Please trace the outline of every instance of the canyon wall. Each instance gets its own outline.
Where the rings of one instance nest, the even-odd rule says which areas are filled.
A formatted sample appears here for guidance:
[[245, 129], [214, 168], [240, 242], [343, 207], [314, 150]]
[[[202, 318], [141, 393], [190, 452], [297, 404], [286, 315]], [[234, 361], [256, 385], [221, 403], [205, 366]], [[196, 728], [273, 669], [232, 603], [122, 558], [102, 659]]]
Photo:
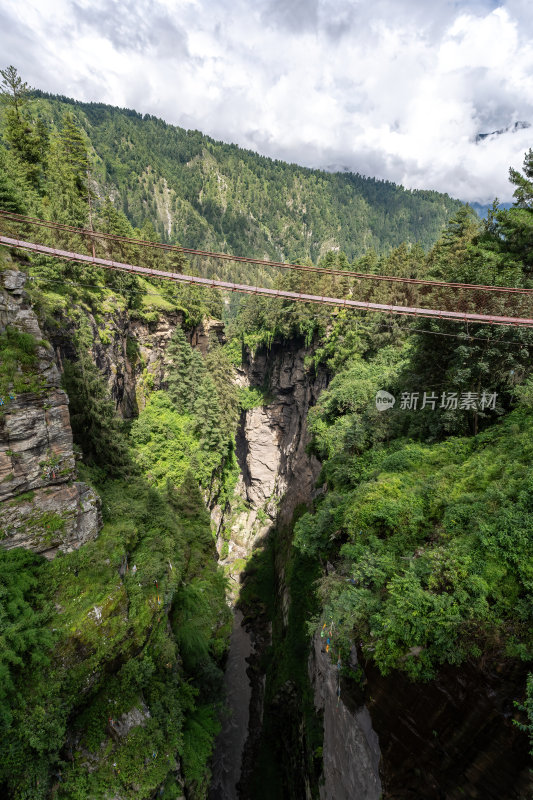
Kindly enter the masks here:
[[[349, 708], [342, 702], [337, 710], [335, 670], [324, 653], [312, 651], [309, 661], [309, 674], [312, 715], [316, 715], [316, 725], [324, 725], [323, 756], [321, 786], [309, 763], [315, 761], [309, 753], [309, 736], [301, 705], [301, 688], [289, 679], [273, 692], [264, 665], [270, 651], [275, 655], [281, 638], [292, 635], [290, 616], [297, 611], [288, 578], [293, 516], [298, 507], [307, 506], [320, 490], [316, 485], [321, 465], [308, 448], [310, 437], [307, 425], [308, 412], [328, 383], [327, 371], [305, 368], [310, 351], [302, 342], [274, 343], [272, 347], [248, 355], [238, 373], [239, 385], [262, 389], [269, 402], [243, 413], [236, 443], [241, 475], [231, 510], [214, 509], [213, 514], [219, 533], [219, 550], [229, 529], [229, 552], [224, 560], [233, 583], [232, 599], [244, 610], [243, 626], [237, 635], [241, 647], [249, 640], [247, 661], [248, 688], [239, 677], [242, 696], [229, 686], [234, 721], [242, 717], [242, 699], [250, 694], [247, 719], [248, 734], [244, 746], [234, 749], [231, 717], [223, 730], [214, 757], [214, 779], [210, 797], [247, 800], [257, 795], [257, 763], [263, 759], [264, 740], [275, 730], [284, 754], [278, 767], [280, 783], [261, 787], [265, 796], [296, 798], [360, 798], [378, 800], [380, 793], [378, 742], [365, 707]], [[263, 602], [248, 603], [246, 589], [258, 569], [263, 552], [270, 542], [276, 551], [271, 590], [276, 611], [273, 621]], [[229, 750], [241, 767], [238, 785], [234, 782], [239, 773], [228, 770]], [[303, 647], [301, 669], [306, 672], [307, 651]], [[238, 590], [244, 581], [244, 599], [238, 600]], [[230, 671], [236, 671], [230, 650]]]
[[60, 377], [51, 346], [44, 341], [38, 321], [25, 292], [26, 274], [14, 268], [9, 256], [2, 254], [4, 268], [0, 273], [0, 334], [8, 327], [30, 334], [38, 342], [35, 378], [42, 388], [38, 391], [14, 393], [11, 389], [1, 398], [0, 415], [0, 545], [7, 549], [22, 546], [52, 559], [58, 551], [69, 552], [96, 537], [101, 526], [99, 497], [89, 486], [77, 480], [67, 396], [60, 386]]
[[[381, 800], [382, 789], [379, 771], [381, 754], [377, 735], [372, 726], [372, 721], [367, 708], [359, 702], [350, 702], [351, 698], [345, 691], [346, 687], [338, 669], [324, 649], [324, 641], [318, 633], [314, 635], [309, 660], [309, 676], [314, 692], [315, 707], [323, 714], [324, 733], [323, 746], [323, 782], [319, 788], [321, 800]], [[352, 670], [358, 664], [354, 647], [350, 655]]]

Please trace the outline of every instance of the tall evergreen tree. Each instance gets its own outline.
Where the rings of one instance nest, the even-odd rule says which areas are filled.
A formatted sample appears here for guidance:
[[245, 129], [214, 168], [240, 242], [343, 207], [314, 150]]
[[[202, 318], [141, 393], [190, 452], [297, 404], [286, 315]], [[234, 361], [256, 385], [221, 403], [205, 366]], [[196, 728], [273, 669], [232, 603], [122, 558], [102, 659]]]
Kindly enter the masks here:
[[7, 155], [0, 146], [0, 209], [17, 213], [25, 213], [25, 204], [20, 190], [9, 171], [7, 159]]
[[[133, 237], [134, 233], [133, 228], [122, 211], [117, 210], [108, 197], [99, 213], [99, 227], [105, 233], [127, 238]], [[140, 308], [142, 300], [142, 291], [137, 277], [129, 273], [107, 270], [105, 276], [106, 284], [127, 297], [129, 308]], [[138, 264], [139, 259], [138, 248], [129, 243], [120, 241], [106, 240], [105, 245], [108, 257], [128, 263]]]
[[195, 393], [194, 388], [193, 363], [193, 351], [181, 327], [177, 326], [166, 351], [170, 363], [167, 380], [169, 394], [179, 413], [188, 413], [192, 410]]
[[224, 431], [225, 422], [215, 382], [212, 376], [208, 372], [200, 383], [195, 405], [196, 433], [202, 440], [202, 449], [222, 453], [227, 446], [227, 438]]
[[28, 107], [28, 100], [29, 86], [21, 79], [14, 66], [10, 66], [0, 72], [2, 79], [0, 89], [0, 97], [1, 103], [5, 110], [5, 120], [4, 139], [19, 161], [24, 173], [25, 179], [34, 187], [39, 187], [42, 175], [42, 168], [48, 144], [48, 136], [46, 128], [42, 121], [38, 120], [34, 122], [31, 118]]
[[509, 175], [512, 184], [516, 187], [514, 193], [515, 202], [512, 208], [507, 210], [499, 210], [496, 215], [498, 226], [498, 231], [503, 240], [505, 250], [515, 259], [521, 263], [522, 267], [528, 278], [532, 278], [533, 268], [533, 150], [529, 149], [524, 158], [523, 174], [511, 167]]
[[229, 438], [232, 434], [238, 417], [238, 397], [234, 382], [234, 369], [225, 351], [214, 334], [212, 333], [205, 361], [206, 370], [213, 383], [221, 414], [220, 423], [225, 436]]
[[[89, 215], [89, 192], [87, 171], [89, 162], [88, 144], [85, 136], [75, 121], [71, 112], [64, 114], [59, 131], [51, 137], [48, 164], [45, 208], [48, 215], [54, 220], [79, 227], [88, 227]], [[75, 237], [65, 235], [62, 240], [68, 246], [77, 244]]]

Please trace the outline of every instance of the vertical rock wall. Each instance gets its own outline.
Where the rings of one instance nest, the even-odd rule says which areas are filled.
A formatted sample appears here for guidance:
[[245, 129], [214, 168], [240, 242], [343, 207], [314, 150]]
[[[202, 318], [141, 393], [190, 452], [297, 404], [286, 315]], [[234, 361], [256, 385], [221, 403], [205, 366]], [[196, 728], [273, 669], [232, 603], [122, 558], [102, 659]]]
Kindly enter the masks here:
[[[267, 405], [250, 409], [243, 413], [237, 439], [237, 452], [241, 473], [232, 509], [213, 508], [213, 517], [219, 534], [225, 526], [230, 528], [229, 555], [224, 561], [236, 579], [240, 562], [236, 571], [231, 571], [232, 564], [248, 556], [256, 543], [268, 534], [274, 524], [286, 525], [291, 519], [295, 508], [302, 503], [309, 503], [316, 492], [315, 485], [321, 466], [315, 456], [306, 452], [310, 439], [307, 427], [307, 413], [327, 383], [327, 373], [321, 370], [315, 375], [304, 368], [304, 360], [309, 351], [302, 343], [292, 342], [288, 344], [275, 343], [270, 350], [261, 349], [254, 357], [250, 353], [239, 374], [238, 380], [241, 386], [266, 389], [271, 399]], [[219, 536], [219, 551], [222, 542]]]
[[[60, 550], [68, 552], [96, 537], [101, 526], [99, 497], [88, 485], [77, 481], [68, 408], [68, 396], [59, 388], [60, 378], [51, 347], [43, 343], [38, 346], [38, 373], [42, 379], [43, 391], [8, 395], [3, 400], [0, 417], [0, 545], [7, 549], [22, 546], [51, 558]], [[32, 335], [41, 343], [42, 335], [36, 316], [29, 305], [24, 290], [26, 275], [20, 271], [8, 269], [0, 273], [0, 333], [9, 325]]]
[[379, 736], [382, 753], [382, 772], [385, 798], [403, 800], [418, 797], [428, 800], [461, 800], [465, 798], [482, 798], [486, 800], [530, 800], [533, 796], [533, 775], [527, 735], [519, 730], [513, 722], [516, 712], [514, 700], [522, 697], [527, 674], [531, 667], [528, 663], [486, 659], [483, 665], [467, 662], [459, 667], [444, 666], [434, 680], [423, 684], [411, 682], [405, 674], [394, 672], [384, 678], [372, 663], [365, 664], [370, 714]]
[[[145, 406], [150, 392], [165, 387], [165, 375], [168, 365], [166, 358], [166, 349], [175, 329], [183, 324], [183, 314], [175, 311], [160, 312], [152, 322], [139, 318], [122, 306], [107, 305], [104, 301], [98, 317], [84, 309], [83, 314], [85, 323], [90, 328], [92, 357], [100, 372], [106, 381], [118, 414], [125, 419], [133, 419]], [[59, 363], [64, 359], [75, 360], [76, 325], [72, 316], [57, 319], [56, 325], [50, 325], [46, 332], [53, 346]], [[222, 323], [215, 320], [206, 320], [188, 332], [188, 337], [192, 346], [205, 353], [208, 345], [210, 335], [216, 335], [221, 343], [225, 341]]]
[[[309, 676], [314, 690], [315, 706], [323, 714], [324, 732], [323, 755], [323, 783], [320, 787], [320, 800], [379, 800], [382, 796], [382, 787], [379, 773], [380, 751], [378, 737], [372, 726], [370, 714], [365, 706], [348, 704], [343, 697], [343, 682], [329, 656], [323, 649], [323, 639], [315, 634], [309, 661]], [[351, 658], [356, 659], [354, 649]], [[341, 690], [338, 696], [339, 684]]]

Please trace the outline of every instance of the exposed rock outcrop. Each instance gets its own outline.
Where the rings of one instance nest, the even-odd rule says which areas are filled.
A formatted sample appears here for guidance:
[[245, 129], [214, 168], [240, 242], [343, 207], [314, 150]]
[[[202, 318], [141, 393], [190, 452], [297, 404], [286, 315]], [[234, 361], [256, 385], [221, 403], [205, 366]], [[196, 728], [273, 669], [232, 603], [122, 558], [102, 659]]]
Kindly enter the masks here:
[[76, 476], [68, 408], [68, 399], [65, 393], [55, 385], [48, 385], [42, 393], [23, 393], [12, 400], [6, 399], [6, 408], [0, 429], [0, 500], [8, 500], [23, 492], [68, 482]]
[[[230, 528], [229, 554], [222, 562], [230, 571], [234, 587], [238, 586], [244, 562], [275, 526], [285, 527], [291, 520], [295, 509], [300, 503], [309, 503], [316, 491], [315, 485], [320, 469], [318, 459], [305, 451], [310, 439], [307, 428], [307, 413], [327, 383], [327, 374], [321, 370], [317, 373], [305, 369], [304, 360], [309, 351], [301, 342], [294, 342], [287, 345], [275, 343], [269, 351], [261, 350], [252, 357], [251, 353], [238, 375], [239, 386], [261, 387], [269, 398], [269, 403], [243, 412], [237, 440], [237, 452], [241, 475], [231, 510], [215, 508], [213, 515], [219, 534], [219, 551], [223, 545], [223, 531]], [[213, 797], [217, 796], [218, 787], [223, 786], [225, 800], [250, 797], [249, 779], [252, 773], [260, 744], [266, 681], [262, 665], [265, 656], [272, 642], [272, 625], [261, 609], [256, 609], [246, 618], [244, 636], [250, 636], [252, 647], [246, 659], [248, 663], [247, 674], [251, 687], [248, 733], [241, 760], [242, 738], [238, 751], [230, 750], [227, 737], [219, 740], [215, 758]], [[284, 577], [283, 565], [280, 564], [273, 592], [279, 591], [283, 612], [283, 621], [286, 626], [291, 601]], [[293, 686], [286, 686], [286, 695], [278, 699], [282, 707], [292, 703], [293, 716], [298, 717], [298, 699]], [[307, 778], [298, 751], [295, 760], [299, 788], [306, 785]], [[231, 759], [237, 760], [236, 768], [224, 774], [225, 767]], [[300, 726], [297, 722], [294, 729], [296, 737], [301, 737]], [[239, 719], [239, 708], [234, 708], [234, 719]], [[240, 675], [239, 686], [242, 692], [243, 683]]]
[[[118, 414], [125, 419], [133, 419], [144, 408], [151, 391], [164, 388], [167, 366], [166, 349], [176, 328], [183, 324], [183, 313], [175, 311], [153, 312], [153, 317], [133, 313], [124, 307], [104, 302], [99, 316], [84, 310], [84, 322], [90, 328], [92, 358], [106, 381]], [[71, 316], [57, 319], [56, 325], [50, 324], [46, 332], [53, 346], [60, 364], [65, 359], [76, 360], [75, 343], [77, 324]], [[222, 344], [225, 340], [223, 323], [216, 320], [207, 319], [186, 334], [191, 344], [205, 354], [211, 335], [215, 335]]]
[[[314, 455], [306, 452], [310, 437], [307, 427], [307, 415], [310, 407], [315, 404], [320, 393], [326, 387], [328, 378], [326, 371], [320, 368], [317, 373], [305, 369], [305, 360], [311, 351], [301, 343], [296, 342], [288, 345], [274, 343], [270, 351], [261, 350], [248, 363], [246, 370], [250, 387], [267, 386], [273, 398], [260, 415], [253, 414], [258, 409], [252, 409], [246, 422], [249, 447], [247, 458], [247, 469], [249, 477], [246, 496], [253, 502], [254, 492], [263, 472], [269, 469], [275, 473], [273, 492], [271, 496], [280, 507], [275, 520], [282, 526], [291, 520], [295, 508], [301, 503], [309, 503], [315, 493], [315, 484], [320, 471], [320, 464]], [[269, 430], [270, 443], [265, 442], [265, 431]], [[255, 440], [259, 446], [256, 451], [251, 445]]]
[[99, 497], [93, 489], [83, 482], [74, 482], [61, 486], [54, 486], [17, 496], [13, 501], [0, 505], [0, 543], [7, 549], [18, 547], [25, 547], [42, 554], [51, 559], [60, 551], [69, 553], [95, 538], [101, 525]]
[[[379, 774], [380, 754], [378, 738], [373, 728], [369, 712], [364, 705], [352, 709], [344, 702], [342, 691], [338, 697], [338, 688], [342, 688], [342, 681], [336, 667], [323, 649], [323, 639], [315, 634], [309, 661], [309, 675], [314, 691], [315, 705], [323, 714], [324, 733], [323, 756], [323, 772], [324, 784], [320, 786], [320, 800], [380, 800], [382, 788]], [[354, 648], [351, 657], [357, 662]]]
[[295, 508], [302, 503], [309, 503], [315, 492], [315, 484], [320, 471], [320, 464], [315, 456], [306, 452], [310, 439], [307, 427], [307, 413], [327, 383], [327, 373], [321, 369], [316, 373], [305, 370], [304, 361], [310, 350], [301, 343], [296, 342], [289, 344], [275, 343], [269, 351], [261, 349], [255, 355], [249, 354], [238, 375], [238, 385], [254, 388], [266, 388], [271, 399], [267, 405], [250, 409], [243, 413], [237, 437], [237, 453], [241, 474], [231, 509], [214, 508], [212, 514], [219, 536], [217, 549], [222, 550], [224, 529], [230, 528], [228, 554], [222, 561], [236, 580], [242, 564], [241, 560], [250, 554], [255, 544], [266, 536], [274, 524], [285, 525], [291, 520]]
[[149, 709], [143, 702], [140, 708], [136, 706], [124, 713], [117, 719], [110, 719], [108, 728], [111, 735], [116, 741], [128, 735], [133, 728], [138, 727], [145, 727], [148, 720], [151, 716]]
[[512, 722], [517, 713], [513, 702], [522, 696], [529, 665], [523, 662], [487, 660], [483, 666], [467, 662], [458, 667], [444, 666], [434, 680], [424, 684], [411, 682], [407, 676], [396, 671], [384, 678], [373, 663], [364, 664], [367, 683], [368, 706], [374, 726], [379, 736], [382, 753], [382, 776], [385, 798], [400, 800], [418, 797], [428, 800], [461, 800], [465, 798], [482, 798], [486, 800], [529, 800], [533, 795], [533, 776], [527, 736]]
[[37, 350], [38, 362], [36, 369], [42, 383], [42, 391], [13, 394], [4, 398], [0, 416], [0, 544], [7, 549], [22, 546], [52, 558], [58, 550], [69, 552], [96, 537], [101, 526], [99, 497], [88, 485], [77, 481], [68, 408], [68, 396], [59, 388], [60, 375], [55, 362], [53, 349], [42, 341], [42, 335], [36, 315], [29, 305], [24, 290], [26, 274], [15, 270], [0, 271], [0, 332], [11, 326], [32, 335], [39, 343]]

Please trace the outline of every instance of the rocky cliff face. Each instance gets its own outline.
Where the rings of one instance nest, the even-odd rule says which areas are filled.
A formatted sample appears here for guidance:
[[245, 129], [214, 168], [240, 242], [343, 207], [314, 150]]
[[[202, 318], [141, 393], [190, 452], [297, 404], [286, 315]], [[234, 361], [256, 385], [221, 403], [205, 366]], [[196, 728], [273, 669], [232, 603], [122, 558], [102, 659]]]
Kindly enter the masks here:
[[[307, 427], [307, 413], [327, 384], [327, 373], [321, 369], [315, 374], [306, 370], [303, 363], [310, 350], [296, 343], [292, 346], [274, 345], [269, 352], [262, 351], [248, 361], [245, 370], [251, 387], [267, 386], [274, 398], [270, 404], [263, 409], [251, 409], [245, 422], [245, 438], [247, 442], [246, 465], [249, 478], [246, 489], [248, 500], [253, 504], [263, 496], [263, 502], [271, 496], [278, 501], [280, 507], [275, 521], [282, 526], [290, 522], [295, 508], [301, 503], [309, 503], [315, 492], [315, 484], [320, 471], [320, 464], [315, 456], [306, 452], [310, 439]], [[266, 477], [266, 491], [258, 488]]]
[[[218, 531], [219, 553], [227, 542], [228, 553], [222, 560], [232, 580], [231, 600], [236, 601], [245, 563], [256, 547], [260, 547], [275, 525], [287, 524], [297, 504], [310, 501], [321, 466], [315, 457], [306, 453], [309, 437], [306, 425], [308, 411], [327, 382], [327, 375], [321, 371], [317, 376], [305, 370], [304, 359], [308, 352], [302, 343], [275, 344], [270, 351], [260, 351], [253, 356], [250, 352], [238, 375], [238, 385], [263, 388], [271, 399], [267, 405], [250, 409], [242, 414], [237, 440], [237, 453], [241, 474], [231, 507], [212, 509], [212, 516]], [[230, 648], [226, 681], [232, 716], [226, 723], [215, 752], [211, 798], [230, 800], [248, 796], [247, 781], [252, 771], [262, 727], [265, 680], [260, 663], [271, 642], [272, 626], [263, 615], [248, 615], [243, 627], [233, 633], [236, 644]], [[290, 596], [282, 579], [280, 591], [285, 609], [290, 607]], [[247, 673], [248, 685], [242, 683]], [[238, 660], [240, 650], [245, 654]], [[237, 612], [237, 620], [243, 617]]]
[[[100, 524], [99, 498], [89, 486], [77, 481], [68, 408], [68, 397], [59, 387], [60, 377], [51, 347], [43, 343], [38, 346], [38, 373], [42, 380], [42, 390], [4, 397], [0, 418], [0, 543], [4, 548], [25, 547], [51, 558], [59, 551], [69, 552], [98, 535]], [[28, 303], [24, 290], [26, 275], [14, 268], [0, 272], [0, 333], [10, 326], [30, 334], [41, 343], [42, 335], [37, 318]]]
[[[125, 419], [133, 419], [145, 406], [150, 392], [164, 387], [167, 364], [165, 352], [171, 337], [177, 327], [183, 324], [183, 316], [180, 312], [168, 311], [154, 314], [154, 320], [148, 321], [133, 314], [122, 306], [111, 305], [104, 302], [99, 316], [84, 310], [84, 322], [90, 328], [92, 357], [100, 372], [107, 382], [110, 395], [115, 403], [117, 413]], [[59, 364], [65, 359], [75, 360], [76, 322], [69, 316], [57, 319], [55, 324], [49, 326], [46, 332], [54, 348]], [[221, 343], [225, 341], [222, 323], [214, 320], [206, 320], [189, 332], [188, 336], [192, 346], [206, 352], [211, 332], [217, 336]]]
[[[324, 726], [323, 761], [323, 783], [320, 787], [320, 800], [380, 800], [382, 789], [379, 771], [381, 754], [377, 735], [372, 726], [372, 721], [367, 708], [359, 703], [350, 701], [350, 697], [344, 694], [344, 682], [337, 668], [323, 649], [323, 639], [315, 634], [309, 661], [309, 677], [314, 690], [315, 707], [322, 713]], [[358, 664], [354, 647], [351, 654], [352, 669]]]
[[261, 350], [253, 356], [250, 352], [243, 366], [238, 372], [238, 383], [242, 386], [266, 389], [271, 399], [266, 406], [253, 408], [243, 413], [237, 437], [237, 454], [241, 473], [232, 507], [224, 509], [214, 507], [212, 515], [219, 535], [218, 546], [220, 552], [222, 548], [224, 531], [229, 532], [229, 555], [221, 562], [226, 564], [235, 579], [243, 565], [241, 560], [249, 556], [255, 544], [266, 536], [274, 524], [285, 525], [291, 520], [295, 508], [301, 503], [309, 503], [315, 492], [315, 483], [320, 471], [320, 464], [315, 456], [305, 452], [310, 439], [307, 427], [307, 413], [327, 383], [327, 374], [322, 370], [316, 375], [305, 370], [304, 361], [309, 351], [301, 343], [281, 344], [276, 342], [269, 351]]

